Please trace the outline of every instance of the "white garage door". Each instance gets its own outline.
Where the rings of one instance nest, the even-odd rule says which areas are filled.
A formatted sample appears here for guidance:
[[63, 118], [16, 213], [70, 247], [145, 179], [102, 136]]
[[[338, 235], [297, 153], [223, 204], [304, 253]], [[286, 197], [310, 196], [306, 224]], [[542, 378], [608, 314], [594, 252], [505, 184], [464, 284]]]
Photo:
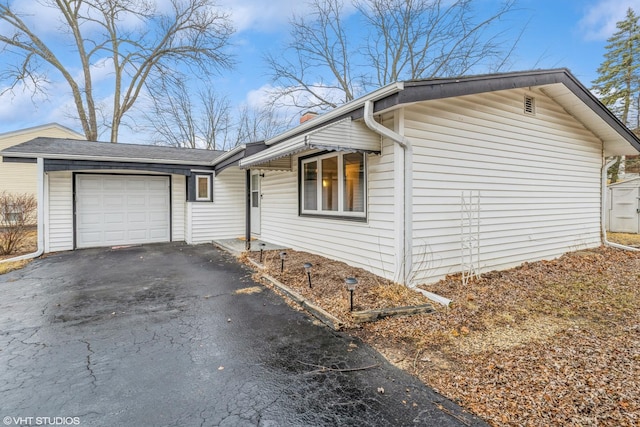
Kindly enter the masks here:
[[170, 209], [169, 176], [94, 175], [76, 175], [76, 246], [80, 248], [145, 243], [164, 242], [170, 240]]

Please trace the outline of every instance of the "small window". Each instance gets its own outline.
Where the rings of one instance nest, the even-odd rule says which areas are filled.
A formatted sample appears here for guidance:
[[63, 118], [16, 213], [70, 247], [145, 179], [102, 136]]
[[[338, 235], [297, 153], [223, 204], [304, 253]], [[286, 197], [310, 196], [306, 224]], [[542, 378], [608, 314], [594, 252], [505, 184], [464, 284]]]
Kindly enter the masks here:
[[187, 177], [186, 183], [187, 201], [190, 202], [213, 202], [213, 173], [193, 173]]
[[210, 186], [211, 179], [210, 175], [196, 175], [196, 201], [211, 201], [211, 184]]
[[5, 223], [10, 224], [16, 224], [22, 222], [24, 213], [19, 205], [13, 204], [7, 204], [4, 209], [2, 213], [3, 217]]
[[531, 96], [527, 95], [525, 95], [524, 100], [524, 113], [530, 115], [534, 115], [536, 114], [535, 107], [535, 98]]

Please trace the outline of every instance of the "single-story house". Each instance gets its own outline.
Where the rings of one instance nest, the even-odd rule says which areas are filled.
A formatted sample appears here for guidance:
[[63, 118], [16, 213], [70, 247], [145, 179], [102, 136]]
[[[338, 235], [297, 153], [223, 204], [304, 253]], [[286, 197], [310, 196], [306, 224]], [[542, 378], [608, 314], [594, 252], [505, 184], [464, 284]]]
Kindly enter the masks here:
[[614, 183], [609, 185], [609, 193], [607, 211], [607, 229], [612, 232], [631, 233], [640, 233], [640, 176], [629, 180]]
[[[602, 245], [608, 156], [638, 154], [640, 141], [565, 68], [456, 78], [407, 81], [391, 84], [261, 143], [244, 145], [226, 153], [187, 154], [169, 148], [116, 145], [77, 143], [66, 140], [35, 140], [3, 151], [4, 157], [39, 162], [43, 177], [46, 204], [45, 233], [47, 251], [129, 242], [121, 230], [111, 232], [112, 223], [125, 221], [121, 211], [112, 216], [113, 195], [127, 194], [130, 181], [134, 199], [149, 197], [136, 213], [142, 218], [165, 218], [156, 240], [181, 240], [197, 243], [241, 235], [329, 257], [409, 285], [434, 281], [450, 273], [463, 271], [469, 274], [515, 266], [524, 262], [558, 257], [565, 252]], [[151, 199], [166, 207], [156, 213]], [[155, 231], [150, 229], [142, 241], [148, 241]], [[154, 189], [164, 186], [164, 198]]]
[[[37, 180], [35, 164], [23, 163], [15, 163], [2, 162], [0, 158], [0, 193], [5, 191], [9, 193], [20, 194], [29, 194], [36, 195], [36, 186]], [[38, 137], [47, 137], [77, 139], [84, 140], [84, 135], [56, 123], [51, 123], [43, 125], [2, 133], [0, 135], [0, 151], [5, 149]]]

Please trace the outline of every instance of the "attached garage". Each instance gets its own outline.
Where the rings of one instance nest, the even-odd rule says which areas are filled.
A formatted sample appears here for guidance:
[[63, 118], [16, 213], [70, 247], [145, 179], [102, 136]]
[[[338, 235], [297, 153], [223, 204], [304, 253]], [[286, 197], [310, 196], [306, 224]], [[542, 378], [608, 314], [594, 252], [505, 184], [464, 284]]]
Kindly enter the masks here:
[[75, 174], [75, 205], [76, 247], [81, 248], [133, 244], [165, 242], [170, 241], [171, 207], [170, 176], [164, 176], [83, 174]]

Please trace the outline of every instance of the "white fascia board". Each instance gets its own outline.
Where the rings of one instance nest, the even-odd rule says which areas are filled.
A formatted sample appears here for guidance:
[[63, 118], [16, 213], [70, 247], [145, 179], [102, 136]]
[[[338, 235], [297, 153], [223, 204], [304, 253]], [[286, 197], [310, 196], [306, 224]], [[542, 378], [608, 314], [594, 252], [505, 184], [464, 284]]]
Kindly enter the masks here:
[[171, 164], [178, 165], [189, 165], [210, 166], [214, 165], [212, 161], [203, 162], [201, 161], [192, 161], [164, 159], [135, 158], [117, 157], [94, 156], [72, 155], [68, 155], [41, 153], [32, 153], [4, 152], [3, 157], [28, 158], [36, 158], [63, 160], [77, 160], [100, 161], [114, 162], [133, 163]]
[[228, 151], [224, 154], [218, 157], [212, 162], [212, 166], [214, 166], [229, 158], [238, 153], [246, 149], [246, 145], [245, 144], [241, 144]]
[[359, 107], [363, 106], [366, 101], [374, 101], [401, 91], [404, 89], [404, 82], [396, 82], [383, 87], [362, 97], [341, 106], [329, 112], [307, 121], [300, 125], [290, 130], [265, 141], [266, 146], [278, 143], [291, 137], [297, 135], [317, 126], [322, 123], [329, 121]]

